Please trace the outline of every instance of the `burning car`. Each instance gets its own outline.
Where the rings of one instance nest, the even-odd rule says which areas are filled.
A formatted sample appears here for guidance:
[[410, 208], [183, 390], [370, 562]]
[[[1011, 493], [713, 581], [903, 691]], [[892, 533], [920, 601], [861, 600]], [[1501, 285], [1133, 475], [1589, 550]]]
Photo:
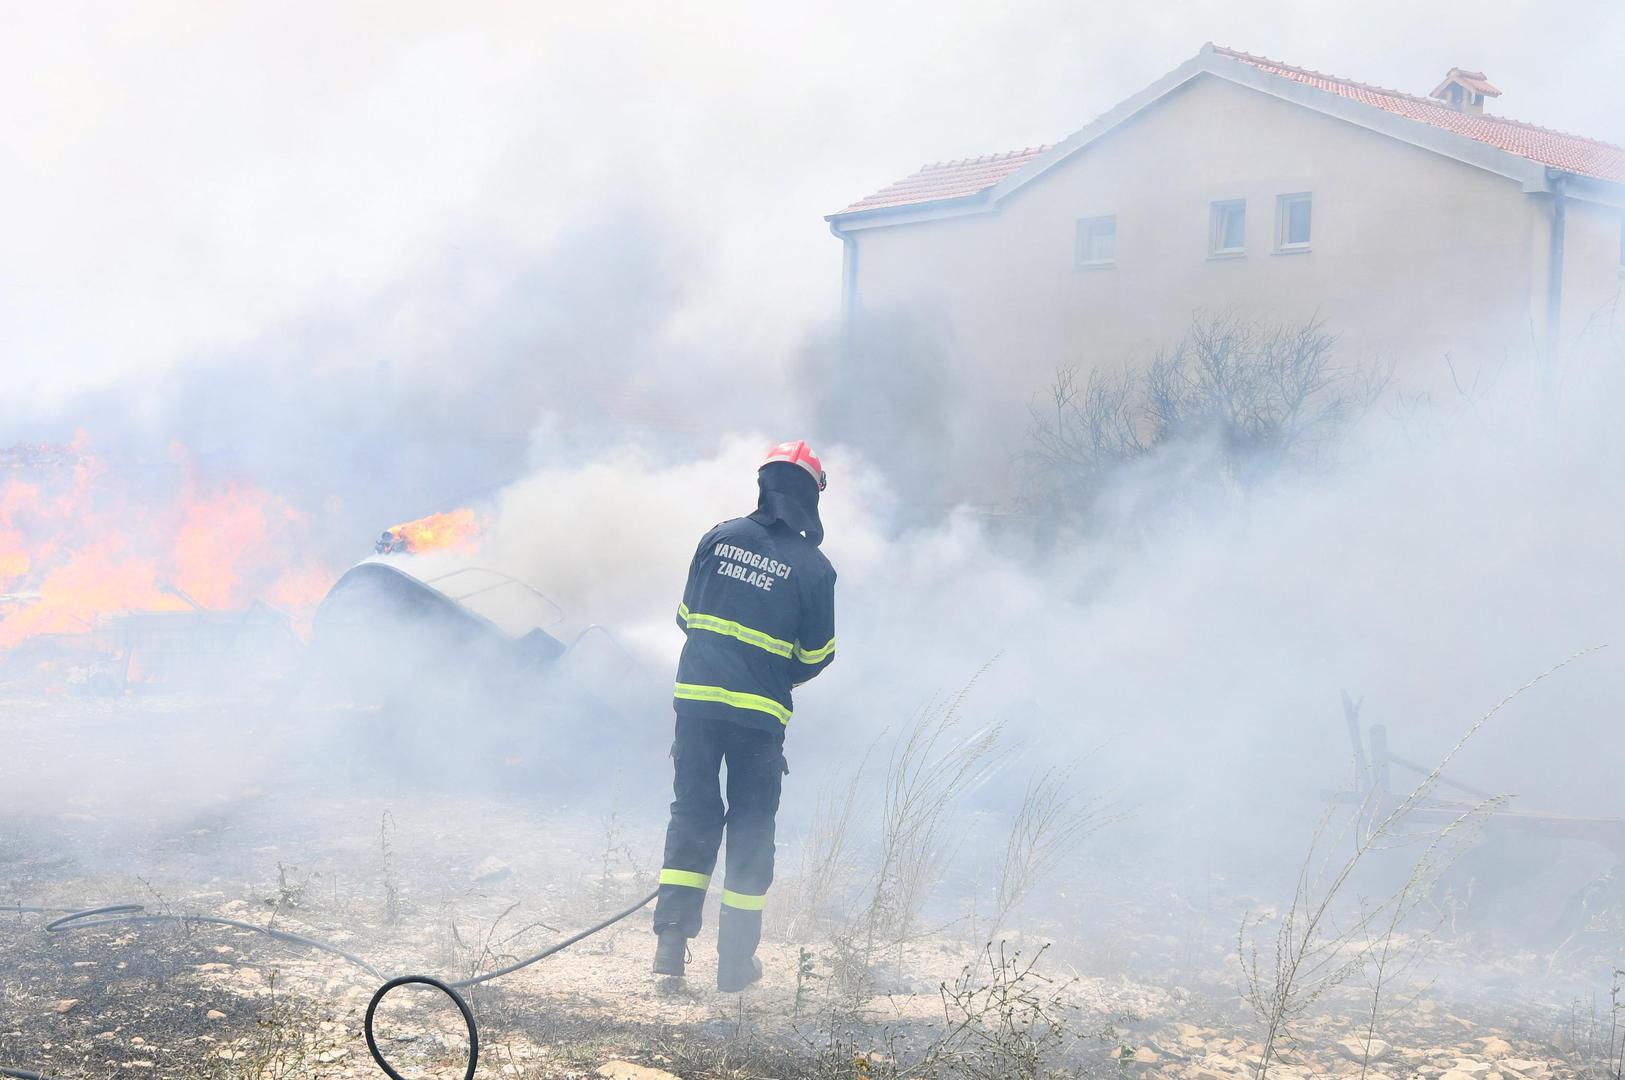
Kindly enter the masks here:
[[361, 733], [369, 756], [384, 754], [416, 775], [501, 766], [511, 775], [548, 774], [562, 782], [568, 779], [571, 759], [557, 751], [561, 741], [610, 755], [618, 732], [643, 726], [637, 718], [660, 716], [661, 689], [603, 627], [576, 620], [541, 590], [497, 569], [469, 564], [465, 552], [473, 549], [479, 521], [470, 513], [456, 512], [389, 529], [377, 546], [387, 549], [350, 568], [334, 584], [314, 616], [310, 666], [325, 696], [345, 699], [367, 716]]

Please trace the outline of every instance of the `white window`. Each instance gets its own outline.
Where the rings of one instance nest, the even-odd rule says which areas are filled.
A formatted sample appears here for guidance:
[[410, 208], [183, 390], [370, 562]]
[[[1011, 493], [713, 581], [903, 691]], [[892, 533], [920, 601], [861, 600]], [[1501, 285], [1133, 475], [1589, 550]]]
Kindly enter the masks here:
[[1277, 200], [1276, 251], [1287, 252], [1306, 250], [1310, 247], [1312, 219], [1312, 196], [1309, 192], [1280, 195]]
[[1245, 228], [1246, 206], [1245, 200], [1232, 200], [1211, 203], [1210, 255], [1217, 256], [1241, 255], [1245, 253]]
[[1115, 262], [1115, 215], [1080, 219], [1077, 224], [1075, 262], [1076, 267], [1091, 267], [1111, 265]]

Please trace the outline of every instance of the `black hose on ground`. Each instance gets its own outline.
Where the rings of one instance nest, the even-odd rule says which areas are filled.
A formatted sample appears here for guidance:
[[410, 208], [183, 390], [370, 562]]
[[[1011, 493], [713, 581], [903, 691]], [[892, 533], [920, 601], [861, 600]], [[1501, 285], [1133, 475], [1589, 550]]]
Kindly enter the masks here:
[[256, 932], [281, 942], [316, 949], [342, 958], [377, 978], [385, 977], [375, 967], [346, 950], [319, 940], [264, 926], [217, 916], [161, 914], [145, 914], [142, 905], [115, 905], [74, 912], [53, 920], [44, 927], [47, 934], [125, 923], [148, 924], [164, 922], [177, 922], [194, 925], [217, 925]]
[[463, 997], [452, 986], [433, 977], [420, 975], [409, 975], [395, 978], [387, 982], [377, 990], [370, 1001], [365, 1014], [363, 1028], [368, 1050], [375, 1062], [391, 1080], [407, 1080], [385, 1060], [376, 1042], [373, 1028], [376, 1009], [386, 995], [399, 986], [418, 984], [431, 986], [451, 998], [458, 1009], [466, 1026], [469, 1043], [469, 1050], [464, 1080], [474, 1080], [478, 1060], [478, 1030], [471, 1008]]
[[[450, 997], [462, 1016], [469, 1036], [469, 1058], [464, 1080], [473, 1080], [478, 1060], [478, 1031], [472, 1009], [458, 991], [519, 971], [617, 923], [647, 906], [659, 895], [657, 889], [631, 905], [580, 932], [498, 970], [451, 982], [424, 975], [408, 975], [389, 980], [374, 994], [364, 1015], [364, 1034], [371, 1057], [391, 1080], [406, 1080], [390, 1066], [377, 1046], [373, 1029], [376, 1009], [386, 995], [401, 985], [429, 985]], [[44, 926], [47, 933], [58, 933], [114, 924], [174, 922], [224, 926], [259, 933], [282, 942], [315, 949], [341, 957], [375, 977], [384, 977], [374, 966], [333, 944], [285, 931], [217, 916], [148, 914], [140, 904], [117, 904], [83, 909], [7, 906], [0, 909], [0, 913], [50, 914], [59, 916]], [[29, 1070], [0, 1066], [0, 1076], [17, 1080], [52, 1080], [45, 1074]]]
[[534, 954], [494, 971], [450, 983], [451, 988], [465, 989], [512, 973], [534, 964], [599, 932], [639, 911], [657, 898], [659, 892], [657, 888], [633, 904], [595, 924]]
[[428, 985], [449, 996], [461, 1013], [469, 1035], [469, 1057], [464, 1080], [473, 1080], [478, 1058], [477, 1026], [471, 1009], [459, 991], [502, 977], [534, 964], [615, 924], [645, 907], [659, 895], [656, 889], [628, 907], [587, 928], [540, 951], [497, 970], [450, 983], [428, 976], [405, 976], [389, 981], [376, 992], [366, 1011], [363, 1027], [368, 1049], [375, 1062], [391, 1080], [405, 1080], [386, 1060], [377, 1045], [373, 1031], [374, 1015], [377, 1007], [384, 997], [398, 986], [412, 984]]

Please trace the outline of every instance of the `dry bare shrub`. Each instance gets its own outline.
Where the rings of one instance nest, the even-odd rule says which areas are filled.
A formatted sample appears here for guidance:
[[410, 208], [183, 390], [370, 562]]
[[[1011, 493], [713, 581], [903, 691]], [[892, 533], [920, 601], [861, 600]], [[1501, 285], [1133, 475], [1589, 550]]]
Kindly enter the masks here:
[[906, 1028], [858, 1029], [849, 1024], [829, 1024], [818, 1039], [807, 1040], [814, 1051], [806, 1071], [795, 1075], [872, 1080], [1036, 1080], [1040, 1077], [1077, 1075], [1070, 1053], [1090, 1036], [1076, 1025], [1082, 1009], [1068, 995], [1076, 979], [1056, 983], [1037, 969], [1047, 946], [1027, 957], [1000, 944], [987, 944], [979, 961], [965, 966], [955, 981], [939, 986], [942, 1014], [940, 1021]]
[[1286, 468], [1321, 468], [1338, 439], [1369, 410], [1388, 381], [1384, 370], [1335, 363], [1336, 338], [1319, 318], [1288, 325], [1272, 325], [1230, 313], [1198, 314], [1183, 339], [1143, 367], [1111, 372], [1097, 368], [1081, 379], [1076, 368], [1061, 369], [1031, 414], [1025, 455], [1027, 502], [1079, 522], [1094, 517], [1109, 494], [1122, 491], [1129, 476], [1146, 505], [1165, 506], [1217, 489], [1251, 490]]

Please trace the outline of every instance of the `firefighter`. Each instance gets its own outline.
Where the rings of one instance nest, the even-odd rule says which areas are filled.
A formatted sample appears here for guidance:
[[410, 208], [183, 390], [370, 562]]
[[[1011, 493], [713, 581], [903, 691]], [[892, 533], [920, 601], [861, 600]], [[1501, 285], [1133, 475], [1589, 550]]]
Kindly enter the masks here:
[[[703, 537], [692, 561], [677, 621], [686, 634], [675, 686], [674, 794], [653, 924], [658, 940], [653, 968], [657, 975], [683, 976], [687, 943], [700, 931], [702, 908], [724, 834], [727, 839], [718, 939], [717, 987], [724, 992], [738, 992], [761, 977], [762, 967], [756, 956], [766, 895], [773, 876], [775, 820], [783, 776], [789, 772], [782, 746], [792, 711], [792, 688], [810, 680], [831, 663], [835, 649], [833, 614], [835, 570], [818, 548], [824, 536], [817, 505], [827, 480], [820, 461], [804, 441], [773, 446], [758, 471], [759, 503], [753, 514], [719, 524]], [[727, 765], [726, 806], [718, 778], [722, 763]]]

